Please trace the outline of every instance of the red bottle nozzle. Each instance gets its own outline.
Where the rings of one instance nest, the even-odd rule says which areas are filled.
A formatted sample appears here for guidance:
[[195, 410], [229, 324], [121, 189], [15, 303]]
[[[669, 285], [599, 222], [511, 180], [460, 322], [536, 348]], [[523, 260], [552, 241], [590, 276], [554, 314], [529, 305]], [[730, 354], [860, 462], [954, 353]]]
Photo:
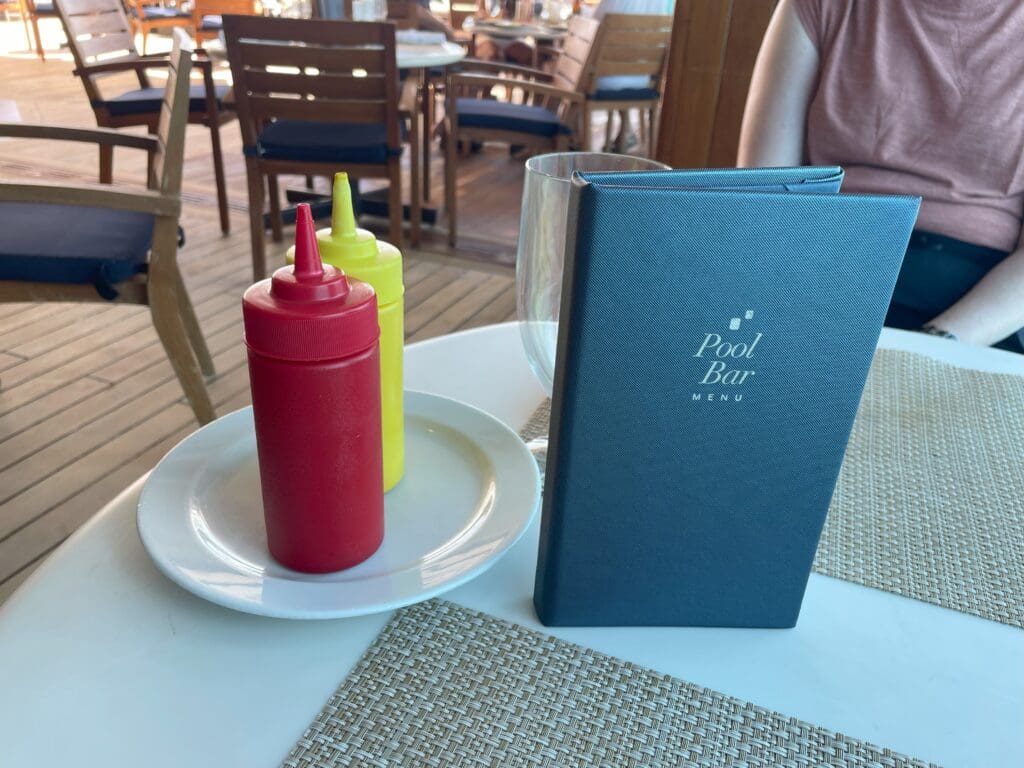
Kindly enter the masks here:
[[300, 204], [297, 208], [294, 267], [282, 267], [273, 274], [270, 293], [279, 300], [306, 303], [344, 298], [349, 293], [349, 283], [341, 270], [329, 265], [325, 269], [320, 256], [316, 233], [309, 204]]
[[321, 279], [324, 272], [317, 242], [316, 232], [309, 204], [302, 203], [297, 206], [296, 223], [294, 273], [296, 279], [301, 282], [315, 282]]

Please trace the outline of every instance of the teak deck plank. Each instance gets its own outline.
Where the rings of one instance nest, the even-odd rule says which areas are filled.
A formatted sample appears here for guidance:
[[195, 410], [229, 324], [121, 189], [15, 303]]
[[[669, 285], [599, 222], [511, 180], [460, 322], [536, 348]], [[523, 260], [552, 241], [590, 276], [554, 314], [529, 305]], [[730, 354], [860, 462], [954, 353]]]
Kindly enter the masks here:
[[[67, 536], [156, 462], [197, 426], [154, 331], [146, 308], [97, 303], [55, 304], [0, 304], [0, 604], [4, 601]], [[404, 249], [406, 336], [411, 341], [512, 318], [516, 309], [512, 273], [523, 163], [499, 146], [459, 159], [460, 250], [447, 249], [443, 227], [425, 229], [422, 249]], [[224, 238], [219, 229], [208, 130], [190, 125], [185, 158], [182, 224], [187, 237], [178, 260], [218, 372], [207, 385], [220, 416], [249, 404], [248, 372], [241, 323], [241, 294], [251, 281], [245, 173], [237, 122], [222, 127], [232, 232]], [[96, 123], [67, 54], [49, 50], [46, 64], [31, 56], [5, 57], [2, 41], [22, 36], [20, 22], [0, 22], [0, 93], [15, 100], [23, 121], [92, 127]], [[0, 139], [0, 179], [24, 178], [72, 185], [97, 181], [98, 154], [92, 145]], [[114, 184], [139, 186], [145, 178], [145, 155], [139, 151], [115, 151]], [[434, 145], [430, 203], [443, 201], [442, 151]], [[286, 228], [284, 244], [267, 241], [268, 265], [280, 264], [293, 230]], [[302, 179], [285, 178], [280, 186], [303, 186]], [[379, 232], [386, 231], [386, 222], [365, 220]], [[103, 86], [116, 93], [120, 84], [112, 79]], [[327, 190], [327, 179], [315, 179], [317, 189]]]

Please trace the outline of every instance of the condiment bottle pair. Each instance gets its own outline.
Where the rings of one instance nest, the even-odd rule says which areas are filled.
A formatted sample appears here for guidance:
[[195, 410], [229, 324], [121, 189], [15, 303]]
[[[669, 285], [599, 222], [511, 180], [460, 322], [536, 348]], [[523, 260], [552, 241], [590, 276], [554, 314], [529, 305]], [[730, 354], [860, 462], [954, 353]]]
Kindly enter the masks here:
[[[404, 473], [403, 357], [404, 339], [404, 316], [402, 255], [396, 246], [376, 239], [372, 232], [356, 227], [348, 175], [339, 172], [334, 179], [331, 227], [318, 230], [317, 236], [320, 252], [324, 262], [341, 269], [350, 277], [370, 283], [377, 295], [380, 330], [384, 488], [385, 492], [397, 485]], [[294, 257], [294, 249], [289, 249], [286, 257], [290, 262]]]
[[371, 556], [382, 543], [384, 528], [379, 331], [377, 299], [371, 286], [321, 262], [309, 205], [298, 206], [294, 267], [285, 267], [247, 290], [242, 301], [264, 512], [269, 549], [275, 560], [299, 572], [326, 572], [351, 567]]

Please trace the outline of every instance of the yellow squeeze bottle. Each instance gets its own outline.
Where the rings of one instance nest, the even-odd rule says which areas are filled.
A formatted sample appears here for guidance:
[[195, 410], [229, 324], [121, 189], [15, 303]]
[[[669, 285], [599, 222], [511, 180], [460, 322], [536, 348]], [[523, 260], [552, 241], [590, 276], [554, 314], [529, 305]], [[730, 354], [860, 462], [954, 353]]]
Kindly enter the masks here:
[[[403, 275], [401, 252], [393, 245], [376, 239], [372, 232], [356, 227], [347, 173], [337, 173], [334, 179], [331, 227], [318, 230], [317, 236], [322, 262], [340, 268], [347, 276], [369, 283], [377, 294], [380, 331], [381, 391], [384, 492], [396, 486], [404, 474], [403, 365], [404, 327]], [[293, 262], [294, 248], [287, 251], [287, 261]]]

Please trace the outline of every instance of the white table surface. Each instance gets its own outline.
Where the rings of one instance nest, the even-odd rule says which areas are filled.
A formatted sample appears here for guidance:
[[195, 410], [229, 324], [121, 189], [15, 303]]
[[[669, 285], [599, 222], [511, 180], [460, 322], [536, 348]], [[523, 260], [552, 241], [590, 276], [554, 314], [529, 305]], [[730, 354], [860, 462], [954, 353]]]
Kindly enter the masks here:
[[[396, 43], [396, 62], [399, 69], [412, 69], [438, 67], [455, 63], [465, 58], [467, 54], [465, 47], [449, 41], [438, 44], [417, 45], [402, 43]], [[204, 49], [213, 61], [227, 61], [226, 47], [219, 39], [209, 40], [204, 45]]]
[[[166, 580], [152, 565], [138, 541], [134, 515], [141, 479], [95, 516], [52, 555], [0, 609], [0, 766], [190, 766], [277, 766], [391, 614], [322, 622], [293, 622], [241, 614], [204, 602]], [[1024, 766], [1024, 631], [812, 573], [799, 623], [794, 630], [662, 628], [545, 629], [536, 622], [531, 603], [537, 540], [537, 524], [490, 572], [448, 594], [448, 599], [809, 721], [947, 766]], [[461, 333], [411, 346], [406, 357], [407, 386], [463, 399], [520, 427], [544, 396], [528, 368], [514, 324]], [[966, 366], [1024, 375], [1024, 358], [916, 334], [884, 331], [882, 345], [917, 351]]]
[[396, 43], [396, 61], [399, 69], [427, 68], [446, 66], [462, 60], [467, 57], [467, 50], [462, 46], [449, 41], [438, 44], [423, 45], [402, 43]]

